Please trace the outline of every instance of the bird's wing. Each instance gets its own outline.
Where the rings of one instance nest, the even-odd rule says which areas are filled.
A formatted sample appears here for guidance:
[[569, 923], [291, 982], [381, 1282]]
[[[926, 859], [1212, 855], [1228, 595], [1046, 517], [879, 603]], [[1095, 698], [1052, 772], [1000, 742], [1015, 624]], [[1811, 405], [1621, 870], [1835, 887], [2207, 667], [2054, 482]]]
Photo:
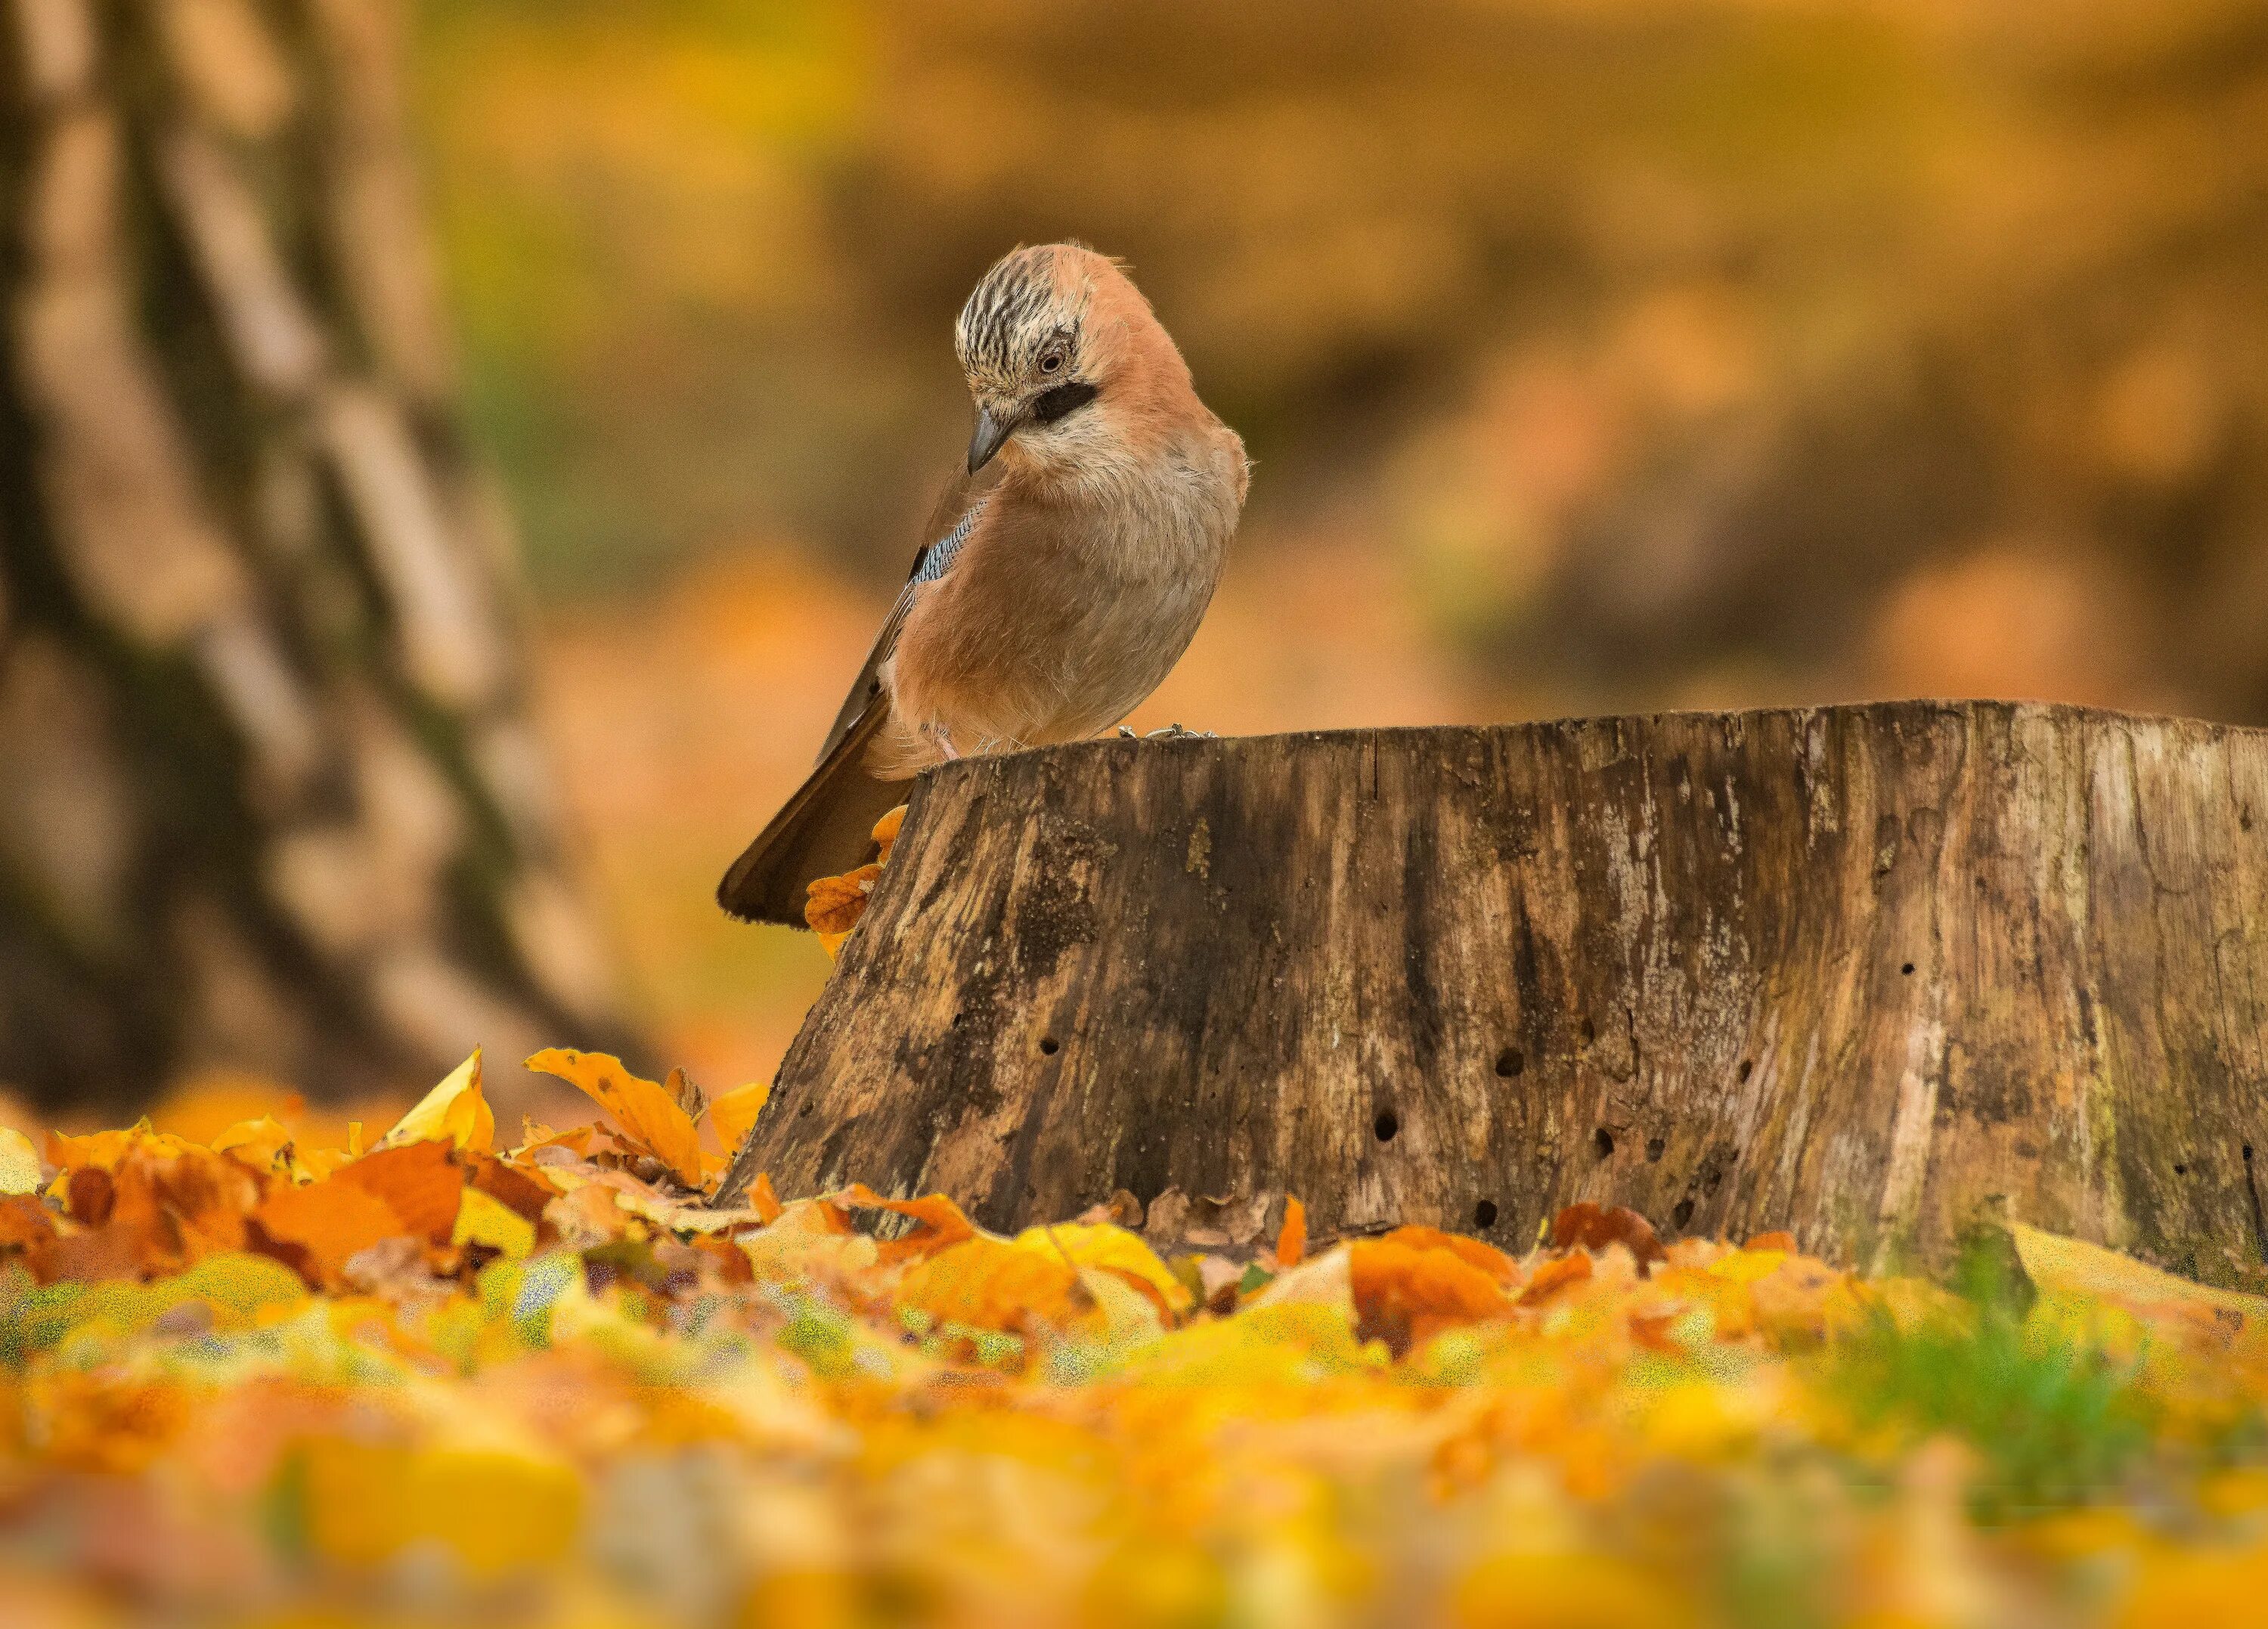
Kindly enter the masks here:
[[880, 690], [880, 670], [891, 654], [918, 588], [942, 579], [981, 519], [1000, 470], [996, 464], [973, 476], [957, 476], [943, 492], [924, 534], [929, 541], [917, 557], [908, 579], [878, 634], [854, 682], [821, 747], [817, 761], [823, 763], [839, 743], [850, 733], [874, 703]]

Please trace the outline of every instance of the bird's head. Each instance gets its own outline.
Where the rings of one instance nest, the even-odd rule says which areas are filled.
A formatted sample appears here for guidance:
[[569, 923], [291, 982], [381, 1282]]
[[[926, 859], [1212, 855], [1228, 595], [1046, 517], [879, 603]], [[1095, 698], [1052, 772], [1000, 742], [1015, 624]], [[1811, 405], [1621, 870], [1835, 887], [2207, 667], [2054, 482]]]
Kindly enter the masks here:
[[1042, 467], [1076, 462], [1111, 434], [1117, 401], [1161, 346], [1185, 380], [1187, 372], [1140, 295], [1116, 262], [1077, 243], [1018, 247], [985, 272], [955, 323], [955, 343], [977, 414], [967, 461], [972, 475], [1012, 442], [1027, 460]]

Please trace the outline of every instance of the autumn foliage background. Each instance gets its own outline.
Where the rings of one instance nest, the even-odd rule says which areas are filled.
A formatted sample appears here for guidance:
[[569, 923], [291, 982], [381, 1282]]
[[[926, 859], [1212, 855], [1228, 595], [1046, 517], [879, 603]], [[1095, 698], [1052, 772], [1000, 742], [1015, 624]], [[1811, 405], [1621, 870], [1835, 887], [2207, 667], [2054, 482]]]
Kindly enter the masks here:
[[2261, 722], [2268, 708], [2268, 8], [2250, 0], [1413, 0], [1403, 5], [916, 0], [885, 6], [646, 0], [430, 0], [419, 15], [418, 112], [476, 428], [504, 467], [541, 597], [547, 719], [635, 998], [672, 1059], [718, 1083], [764, 1076], [824, 970], [801, 937], [728, 926], [708, 903], [715, 873], [801, 770], [917, 542], [914, 531], [966, 430], [948, 325], [973, 276], [1009, 244], [1075, 234], [1127, 258], [1258, 466], [1247, 522], [1219, 601], [1183, 666], [1138, 719], [1235, 732], [1934, 693], [2048, 697]]

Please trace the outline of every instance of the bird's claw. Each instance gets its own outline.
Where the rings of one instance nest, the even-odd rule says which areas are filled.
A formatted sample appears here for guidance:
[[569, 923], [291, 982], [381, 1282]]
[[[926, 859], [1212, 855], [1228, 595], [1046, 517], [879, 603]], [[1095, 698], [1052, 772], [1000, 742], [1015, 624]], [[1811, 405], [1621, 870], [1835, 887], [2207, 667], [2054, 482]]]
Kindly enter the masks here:
[[1192, 732], [1175, 721], [1160, 729], [1150, 733], [1144, 738], [1148, 740], [1198, 739], [1219, 739], [1213, 732]]
[[1130, 726], [1121, 724], [1116, 726], [1116, 733], [1118, 738], [1125, 740], [1135, 740], [1138, 739], [1136, 732]]

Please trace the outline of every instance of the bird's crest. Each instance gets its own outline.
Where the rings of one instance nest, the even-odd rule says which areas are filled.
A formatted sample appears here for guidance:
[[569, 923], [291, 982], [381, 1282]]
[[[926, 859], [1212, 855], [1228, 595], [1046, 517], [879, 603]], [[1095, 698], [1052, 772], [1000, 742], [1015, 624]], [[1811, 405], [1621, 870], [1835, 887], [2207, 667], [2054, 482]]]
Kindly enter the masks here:
[[962, 309], [955, 327], [955, 346], [966, 374], [973, 385], [1004, 385], [1011, 382], [1036, 352], [1052, 340], [1064, 339], [1075, 350], [1093, 289], [1079, 264], [1084, 246], [1066, 244], [1017, 247], [985, 272]]

